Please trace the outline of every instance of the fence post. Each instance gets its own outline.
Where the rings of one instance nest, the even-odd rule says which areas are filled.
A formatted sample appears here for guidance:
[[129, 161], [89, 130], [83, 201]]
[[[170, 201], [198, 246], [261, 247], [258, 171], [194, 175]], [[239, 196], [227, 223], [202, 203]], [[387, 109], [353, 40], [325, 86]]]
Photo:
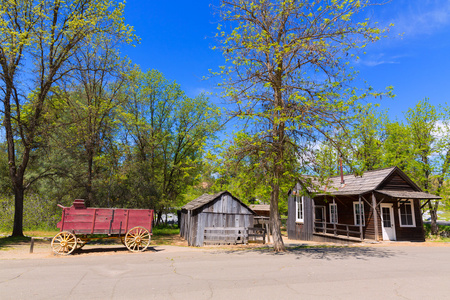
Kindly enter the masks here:
[[31, 237], [30, 253], [30, 254], [33, 253], [34, 245], [34, 237]]

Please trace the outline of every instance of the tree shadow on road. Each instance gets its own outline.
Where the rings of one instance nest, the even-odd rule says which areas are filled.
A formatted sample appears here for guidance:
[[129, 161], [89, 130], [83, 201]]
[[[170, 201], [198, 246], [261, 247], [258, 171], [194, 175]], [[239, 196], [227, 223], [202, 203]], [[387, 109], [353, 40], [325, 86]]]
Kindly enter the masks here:
[[272, 247], [264, 247], [244, 249], [219, 250], [214, 253], [223, 253], [243, 255], [247, 253], [258, 253], [263, 255], [280, 256], [291, 255], [296, 256], [296, 259], [318, 259], [323, 260], [352, 259], [367, 260], [370, 258], [391, 258], [402, 254], [402, 252], [390, 250], [385, 248], [365, 247], [341, 246], [313, 246], [304, 244], [306, 245], [301, 245], [287, 248], [286, 252], [274, 252]]
[[[124, 246], [123, 246], [104, 247], [100, 246], [94, 248], [92, 245], [92, 247], [79, 249], [76, 250], [71, 254], [74, 255], [93, 254], [96, 253], [111, 253], [109, 254], [116, 253], [128, 253], [132, 254], [135, 253], [130, 251]], [[138, 253], [151, 252], [155, 252], [164, 251], [160, 249], [156, 249], [153, 247], [148, 247], [145, 251], [141, 252], [136, 252]]]

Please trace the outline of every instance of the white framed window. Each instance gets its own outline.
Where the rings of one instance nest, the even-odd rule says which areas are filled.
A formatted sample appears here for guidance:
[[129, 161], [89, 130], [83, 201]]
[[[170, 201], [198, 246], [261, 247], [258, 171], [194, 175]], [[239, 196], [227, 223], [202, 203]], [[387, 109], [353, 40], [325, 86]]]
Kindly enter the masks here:
[[[359, 202], [353, 202], [354, 212], [354, 224], [356, 225], [360, 225], [365, 226], [364, 205], [361, 201], [361, 205], [359, 205]], [[360, 220], [362, 220], [362, 223], [360, 223]]]
[[413, 200], [401, 200], [398, 205], [399, 205], [398, 211], [399, 215], [399, 221], [400, 227], [415, 227], [415, 222], [414, 209]]
[[296, 211], [296, 222], [304, 223], [304, 197], [302, 196], [297, 195], [296, 197], [295, 195]]
[[339, 223], [338, 222], [337, 204], [336, 203], [332, 203], [329, 205], [330, 223], [335, 224]]

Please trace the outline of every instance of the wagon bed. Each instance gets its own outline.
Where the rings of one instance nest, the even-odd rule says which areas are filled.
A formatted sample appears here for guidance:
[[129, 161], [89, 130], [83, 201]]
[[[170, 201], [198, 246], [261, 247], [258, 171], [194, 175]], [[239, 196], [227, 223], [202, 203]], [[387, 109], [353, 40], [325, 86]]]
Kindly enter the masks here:
[[121, 238], [123, 244], [130, 250], [136, 252], [145, 250], [150, 242], [150, 238], [152, 229], [153, 214], [153, 210], [149, 209], [133, 209], [111, 208], [86, 208], [83, 199], [76, 199], [71, 207], [58, 206], [63, 209], [61, 221], [56, 225], [62, 231], [56, 235], [52, 241], [52, 247], [54, 252], [58, 254], [70, 254], [76, 249], [83, 247], [85, 243], [93, 238], [88, 235], [107, 235], [110, 237]]

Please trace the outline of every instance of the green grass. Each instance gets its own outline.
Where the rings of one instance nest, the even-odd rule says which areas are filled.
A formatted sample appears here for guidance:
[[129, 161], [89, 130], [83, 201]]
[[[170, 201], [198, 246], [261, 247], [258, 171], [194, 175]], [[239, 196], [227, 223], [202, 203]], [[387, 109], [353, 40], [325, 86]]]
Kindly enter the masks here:
[[438, 220], [443, 221], [450, 221], [450, 211], [441, 211], [441, 212], [438, 216]]
[[167, 236], [179, 234], [179, 232], [180, 232], [178, 227], [159, 227], [159, 226], [153, 228], [153, 236]]
[[450, 242], [450, 238], [438, 237], [433, 238], [435, 237], [427, 239], [427, 241], [432, 242], [444, 242], [446, 243]]
[[176, 226], [170, 226], [162, 225], [160, 226], [154, 226], [152, 232], [153, 232], [152, 239], [152, 244], [163, 245], [168, 245], [179, 244], [181, 239], [179, 233], [180, 232], [178, 227]]
[[31, 237], [12, 237], [8, 236], [6, 237], [0, 237], [0, 249], [13, 245], [25, 243], [29, 243], [31, 241]]

